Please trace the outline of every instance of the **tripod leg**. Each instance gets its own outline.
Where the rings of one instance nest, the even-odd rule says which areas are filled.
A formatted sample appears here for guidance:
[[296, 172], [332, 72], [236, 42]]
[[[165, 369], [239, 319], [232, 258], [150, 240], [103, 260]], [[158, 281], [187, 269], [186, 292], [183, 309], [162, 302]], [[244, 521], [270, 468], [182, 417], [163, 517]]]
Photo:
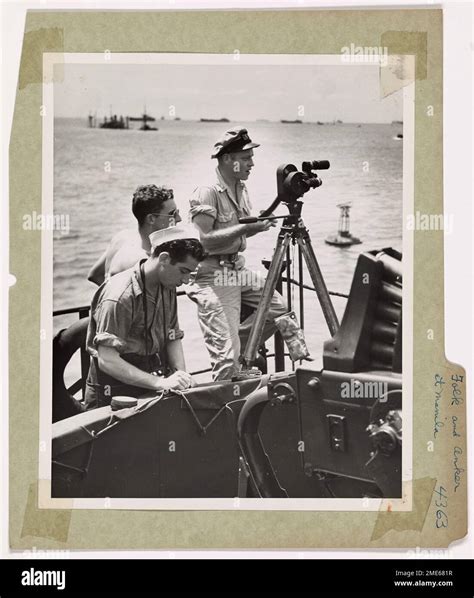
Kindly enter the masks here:
[[336, 333], [339, 328], [339, 323], [320, 269], [308, 234], [303, 237], [298, 237], [297, 241], [305, 258], [306, 263], [315, 289], [325, 318], [332, 336]]
[[271, 263], [262, 293], [260, 302], [255, 314], [255, 318], [249, 336], [245, 349], [241, 357], [241, 361], [244, 367], [250, 366], [255, 362], [258, 347], [261, 339], [270, 303], [280, 275], [290, 237], [286, 232], [282, 235], [279, 235], [273, 258]]

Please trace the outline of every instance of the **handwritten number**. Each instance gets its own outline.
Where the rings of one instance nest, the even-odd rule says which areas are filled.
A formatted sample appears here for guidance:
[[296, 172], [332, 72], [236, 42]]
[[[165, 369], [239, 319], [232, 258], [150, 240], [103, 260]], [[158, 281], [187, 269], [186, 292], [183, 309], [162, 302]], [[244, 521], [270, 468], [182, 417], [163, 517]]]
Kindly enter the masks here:
[[444, 528], [448, 527], [448, 518], [446, 514], [442, 510], [438, 510], [436, 513], [437, 520], [436, 523], [436, 527], [439, 528]]
[[441, 509], [446, 509], [448, 506], [448, 498], [446, 489], [442, 486], [440, 486], [439, 489], [435, 489], [434, 492], [437, 496], [437, 500], [435, 500], [435, 504], [438, 509], [436, 512], [436, 527], [439, 529], [448, 527], [448, 517], [446, 513]]

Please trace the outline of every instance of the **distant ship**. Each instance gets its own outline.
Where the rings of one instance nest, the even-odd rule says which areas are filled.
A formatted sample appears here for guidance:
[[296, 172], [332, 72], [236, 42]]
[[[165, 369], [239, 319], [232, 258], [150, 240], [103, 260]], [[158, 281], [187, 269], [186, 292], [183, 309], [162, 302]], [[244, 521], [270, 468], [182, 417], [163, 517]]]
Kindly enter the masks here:
[[[159, 130], [155, 127], [151, 127], [146, 123], [155, 121], [156, 119], [147, 113], [145, 107], [143, 114], [139, 117], [135, 117], [111, 115], [110, 117], [104, 116], [103, 122], [98, 125], [102, 129], [115, 129], [122, 130], [130, 128], [129, 123], [131, 121], [142, 122], [142, 126], [138, 129], [144, 131]], [[97, 125], [97, 120], [95, 115], [93, 116], [89, 113], [88, 120], [89, 128], [95, 128]]]
[[343, 124], [343, 121], [339, 119], [335, 120], [326, 122], [318, 121], [315, 123], [318, 125], [327, 125], [329, 124], [334, 125], [339, 124]]
[[[104, 120], [99, 126], [104, 129], [129, 129], [129, 117], [123, 117], [121, 114], [118, 119], [117, 115], [110, 116], [110, 119], [104, 116]], [[91, 128], [93, 124], [90, 116], [89, 118], [89, 125]]]
[[141, 117], [129, 117], [130, 122], [131, 121], [140, 121], [143, 123], [139, 130], [146, 131], [155, 131], [159, 129], [155, 127], [151, 127], [146, 123], [148, 122], [152, 122], [156, 120], [155, 118], [150, 115], [146, 113], [146, 107]]
[[283, 119], [279, 121], [284, 124], [302, 124], [303, 121], [298, 119], [294, 120], [285, 120]]
[[208, 118], [200, 118], [200, 122], [223, 122], [227, 123], [231, 121], [227, 118], [214, 119]]

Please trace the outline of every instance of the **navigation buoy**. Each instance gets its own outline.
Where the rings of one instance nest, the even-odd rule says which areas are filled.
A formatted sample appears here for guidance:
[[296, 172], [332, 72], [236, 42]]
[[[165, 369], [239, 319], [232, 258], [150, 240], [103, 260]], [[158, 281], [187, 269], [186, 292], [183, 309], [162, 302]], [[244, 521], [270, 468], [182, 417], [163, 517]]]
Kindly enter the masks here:
[[350, 218], [349, 213], [351, 205], [349, 204], [338, 204], [337, 206], [340, 210], [340, 215], [339, 219], [338, 232], [335, 234], [329, 235], [325, 240], [326, 243], [331, 245], [343, 247], [363, 243], [360, 239], [351, 235], [349, 222]]

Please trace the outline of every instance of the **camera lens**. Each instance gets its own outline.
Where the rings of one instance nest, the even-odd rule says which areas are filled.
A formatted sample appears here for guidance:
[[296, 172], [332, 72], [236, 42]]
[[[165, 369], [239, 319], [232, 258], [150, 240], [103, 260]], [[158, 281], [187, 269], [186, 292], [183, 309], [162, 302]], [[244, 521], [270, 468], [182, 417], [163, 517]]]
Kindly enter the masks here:
[[325, 170], [330, 168], [330, 162], [327, 160], [322, 160], [320, 161], [313, 161], [312, 164], [312, 169], [317, 170]]
[[322, 180], [318, 178], [320, 177], [315, 176], [308, 179], [308, 181], [307, 181], [311, 189], [312, 188], [316, 188], [322, 185]]

